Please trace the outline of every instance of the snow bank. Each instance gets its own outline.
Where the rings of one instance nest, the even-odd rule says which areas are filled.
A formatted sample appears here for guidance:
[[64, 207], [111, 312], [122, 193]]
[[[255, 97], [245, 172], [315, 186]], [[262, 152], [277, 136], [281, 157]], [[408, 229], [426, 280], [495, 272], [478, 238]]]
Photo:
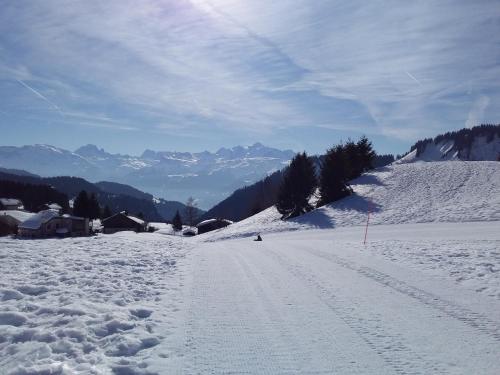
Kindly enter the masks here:
[[490, 221], [500, 220], [500, 163], [484, 161], [477, 162], [450, 161], [446, 162], [395, 164], [372, 171], [353, 181], [353, 187], [355, 194], [333, 204], [322, 207], [300, 217], [287, 221], [280, 220], [280, 214], [272, 207], [254, 216], [223, 229], [205, 234], [201, 238], [211, 241], [239, 237], [253, 236], [259, 233], [269, 233], [303, 229], [331, 228], [366, 224], [367, 212], [371, 211], [370, 224], [385, 224], [439, 222]]

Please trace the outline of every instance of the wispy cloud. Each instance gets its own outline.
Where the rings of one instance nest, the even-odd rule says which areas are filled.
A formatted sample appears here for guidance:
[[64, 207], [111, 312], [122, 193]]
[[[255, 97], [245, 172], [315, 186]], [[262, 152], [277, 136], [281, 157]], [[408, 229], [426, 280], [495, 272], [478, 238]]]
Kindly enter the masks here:
[[[266, 135], [285, 127], [321, 126], [333, 130], [346, 128], [401, 139], [408, 139], [500, 114], [500, 71], [498, 48], [500, 25], [496, 1], [387, 2], [382, 0], [351, 2], [326, 0], [264, 1], [218, 0], [134, 1], [130, 0], [77, 2], [66, 0], [25, 3], [11, 0], [4, 3], [0, 19], [0, 48], [8, 60], [0, 61], [0, 94], [9, 91], [8, 79], [15, 80], [58, 112], [66, 113], [69, 121], [86, 121], [120, 127], [137, 127], [152, 132], [195, 134], [209, 128], [216, 132], [241, 132]], [[486, 94], [490, 104], [472, 104]], [[157, 124], [173, 124], [166, 127]]]

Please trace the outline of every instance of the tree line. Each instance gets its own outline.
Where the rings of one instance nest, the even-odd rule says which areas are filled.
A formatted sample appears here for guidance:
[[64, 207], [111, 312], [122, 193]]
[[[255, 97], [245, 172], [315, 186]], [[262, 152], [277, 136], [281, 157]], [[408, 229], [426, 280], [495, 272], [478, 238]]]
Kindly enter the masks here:
[[91, 219], [95, 219], [99, 218], [103, 219], [112, 216], [112, 212], [106, 204], [102, 209], [95, 194], [91, 193], [89, 197], [88, 193], [82, 189], [75, 199], [73, 203], [73, 215]]
[[311, 197], [318, 190], [319, 196], [315, 206], [319, 207], [343, 198], [353, 193], [348, 181], [360, 176], [363, 173], [373, 168], [372, 164], [376, 155], [369, 140], [364, 135], [356, 142], [350, 140], [330, 148], [320, 160], [318, 173], [315, 165], [312, 160], [305, 152], [299, 153], [293, 158], [283, 177], [278, 194], [276, 206], [283, 219], [292, 218], [303, 214], [315, 208], [311, 203]]

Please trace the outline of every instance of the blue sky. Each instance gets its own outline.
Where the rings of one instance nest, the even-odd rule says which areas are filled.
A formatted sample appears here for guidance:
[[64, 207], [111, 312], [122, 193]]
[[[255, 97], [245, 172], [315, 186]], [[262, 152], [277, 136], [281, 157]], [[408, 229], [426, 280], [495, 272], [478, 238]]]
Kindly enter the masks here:
[[145, 149], [191, 151], [211, 150], [259, 141], [270, 146], [319, 153], [340, 140], [365, 134], [372, 139], [379, 152], [401, 153], [420, 138], [485, 122], [499, 123], [500, 115], [500, 1], [426, 1], [240, 0], [43, 1], [3, 0], [0, 12], [0, 145], [46, 143], [70, 149], [90, 142], [113, 152], [139, 154]]

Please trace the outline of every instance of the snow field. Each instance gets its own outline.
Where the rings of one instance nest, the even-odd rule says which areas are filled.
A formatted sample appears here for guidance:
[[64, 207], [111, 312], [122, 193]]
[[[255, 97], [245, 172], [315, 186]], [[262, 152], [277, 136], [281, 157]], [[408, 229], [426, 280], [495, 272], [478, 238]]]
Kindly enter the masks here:
[[[463, 254], [471, 244], [473, 253], [486, 247], [485, 256], [491, 261], [499, 264], [497, 222], [467, 224], [434, 224], [434, 232], [426, 239], [429, 227], [425, 224], [408, 224], [409, 230], [400, 234], [389, 225], [376, 227], [369, 246], [360, 245], [358, 232], [348, 228], [337, 237], [339, 229], [316, 231], [298, 231], [264, 236], [264, 242], [254, 242], [247, 238], [199, 244], [194, 252], [187, 255], [186, 266], [191, 269], [190, 303], [184, 328], [186, 351], [183, 361], [174, 368], [173, 373], [240, 373], [301, 374], [305, 373], [376, 374], [496, 374], [500, 364], [500, 303], [498, 271], [494, 269], [489, 280], [490, 294], [476, 291], [483, 281], [479, 275], [471, 275], [472, 285], [459, 282], [449, 270], [466, 273], [471, 263], [447, 264], [449, 255]], [[421, 260], [433, 256], [445, 266], [434, 268]], [[486, 237], [489, 244], [485, 246], [481, 237]], [[455, 242], [449, 242], [452, 236], [460, 238]], [[417, 255], [421, 249], [425, 250], [422, 256]], [[428, 227], [423, 230], [417, 228], [423, 225]]]
[[500, 221], [500, 162], [447, 161], [430, 163], [422, 162], [407, 164], [395, 164], [375, 170], [360, 177], [351, 183], [355, 194], [335, 203], [322, 207], [302, 216], [285, 222], [280, 220], [280, 213], [273, 207], [222, 230], [201, 235], [208, 241], [253, 236], [259, 233], [271, 233], [303, 229], [333, 228], [366, 224], [368, 208], [370, 212], [370, 221], [371, 225], [386, 224], [446, 222]]
[[[163, 315], [172, 315], [179, 302], [171, 298], [166, 306], [160, 306], [160, 302], [170, 291], [176, 291], [183, 280], [178, 273], [177, 262], [185, 252], [163, 235], [124, 233], [114, 235], [69, 239], [28, 240], [0, 239], [1, 274], [0, 279], [0, 374], [109, 374], [148, 374], [144, 359], [148, 357], [148, 349], [158, 345], [164, 338], [166, 322]], [[158, 320], [162, 319], [162, 332], [157, 332]]]
[[[356, 195], [288, 222], [281, 221], [273, 208], [224, 229], [190, 238], [172, 235], [170, 227], [163, 225], [157, 233], [121, 233], [73, 239], [21, 240], [0, 237], [0, 373], [8, 375], [77, 374], [109, 374], [128, 375], [229, 373], [274, 374], [498, 374], [500, 362], [500, 162], [449, 162], [395, 165], [372, 172], [355, 181]], [[362, 245], [368, 200], [374, 207], [366, 245]], [[263, 233], [263, 242], [251, 241], [254, 234]]]

